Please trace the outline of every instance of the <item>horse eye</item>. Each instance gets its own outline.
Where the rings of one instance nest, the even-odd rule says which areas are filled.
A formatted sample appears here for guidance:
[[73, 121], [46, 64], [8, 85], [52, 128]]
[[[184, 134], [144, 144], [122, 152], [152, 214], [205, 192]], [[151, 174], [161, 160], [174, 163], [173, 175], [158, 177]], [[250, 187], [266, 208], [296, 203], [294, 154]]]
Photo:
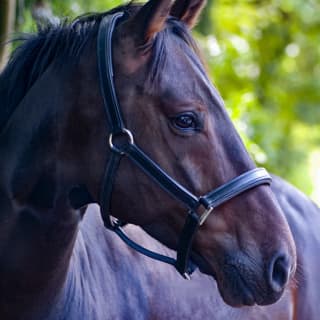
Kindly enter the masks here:
[[190, 112], [188, 113], [179, 114], [178, 116], [177, 116], [173, 118], [173, 123], [176, 128], [184, 130], [194, 130], [198, 128], [198, 123], [196, 115]]

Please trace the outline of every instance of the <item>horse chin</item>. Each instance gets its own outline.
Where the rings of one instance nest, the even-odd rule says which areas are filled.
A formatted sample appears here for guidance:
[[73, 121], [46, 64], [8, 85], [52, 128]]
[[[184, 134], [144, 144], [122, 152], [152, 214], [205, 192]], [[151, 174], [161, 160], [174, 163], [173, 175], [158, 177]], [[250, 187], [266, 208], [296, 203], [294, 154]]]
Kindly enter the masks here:
[[253, 281], [253, 279], [249, 278], [239, 269], [235, 267], [231, 267], [232, 271], [225, 272], [224, 268], [222, 267], [215, 271], [212, 266], [204, 257], [192, 251], [192, 260], [197, 266], [202, 273], [209, 275], [215, 279], [220, 294], [225, 303], [233, 307], [238, 307], [258, 305], [269, 305], [278, 301], [282, 295], [283, 291], [271, 294], [266, 290], [258, 289], [264, 287], [263, 280], [259, 280]]
[[259, 305], [263, 306], [272, 304], [278, 301], [282, 295], [283, 292], [277, 294], [269, 295], [260, 292], [255, 288], [251, 287], [246, 281], [241, 278], [241, 274], [239, 276], [227, 281], [232, 281], [232, 286], [228, 285], [225, 281], [219, 281], [219, 277], [217, 280], [218, 288], [221, 295], [225, 303], [233, 307], [239, 307], [248, 306]]

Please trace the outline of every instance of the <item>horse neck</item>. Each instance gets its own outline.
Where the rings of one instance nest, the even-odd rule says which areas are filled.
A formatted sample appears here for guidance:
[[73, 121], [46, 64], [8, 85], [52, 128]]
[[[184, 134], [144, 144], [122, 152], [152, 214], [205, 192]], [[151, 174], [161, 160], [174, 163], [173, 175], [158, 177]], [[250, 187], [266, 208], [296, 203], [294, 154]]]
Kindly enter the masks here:
[[65, 107], [60, 92], [61, 86], [49, 68], [34, 85], [17, 108], [0, 137], [0, 208], [0, 314], [12, 318], [36, 319], [36, 314], [46, 313], [47, 309], [62, 287], [67, 273], [79, 222], [82, 212], [72, 209], [67, 198], [70, 186], [63, 176], [58, 159], [58, 154], [61, 147], [61, 138], [58, 126], [57, 110]]

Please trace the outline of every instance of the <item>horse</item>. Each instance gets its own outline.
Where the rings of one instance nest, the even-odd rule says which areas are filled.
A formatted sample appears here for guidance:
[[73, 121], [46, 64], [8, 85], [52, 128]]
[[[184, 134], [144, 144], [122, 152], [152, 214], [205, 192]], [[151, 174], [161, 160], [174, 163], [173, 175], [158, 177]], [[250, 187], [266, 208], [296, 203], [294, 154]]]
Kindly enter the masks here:
[[[0, 319], [226, 319], [311, 319], [318, 310], [316, 304], [307, 308], [317, 295], [312, 277], [304, 276], [303, 269], [309, 266], [315, 269], [316, 259], [309, 257], [319, 242], [312, 243], [300, 216], [300, 208], [316, 217], [319, 211], [294, 190], [288, 193], [281, 182], [275, 194], [270, 187], [270, 177], [265, 170], [256, 168], [231, 122], [219, 94], [208, 78], [196, 45], [190, 33], [205, 4], [204, 0], [151, 0], [143, 5], [129, 4], [101, 14], [83, 16], [68, 24], [48, 27], [29, 37], [15, 52], [0, 77], [0, 168], [1, 256], [0, 273]], [[151, 260], [140, 253], [166, 263]], [[127, 244], [135, 248], [140, 254], [128, 248]], [[304, 258], [305, 246], [310, 249]], [[140, 226], [143, 230], [135, 228], [129, 224]], [[140, 245], [151, 246], [151, 251]]]

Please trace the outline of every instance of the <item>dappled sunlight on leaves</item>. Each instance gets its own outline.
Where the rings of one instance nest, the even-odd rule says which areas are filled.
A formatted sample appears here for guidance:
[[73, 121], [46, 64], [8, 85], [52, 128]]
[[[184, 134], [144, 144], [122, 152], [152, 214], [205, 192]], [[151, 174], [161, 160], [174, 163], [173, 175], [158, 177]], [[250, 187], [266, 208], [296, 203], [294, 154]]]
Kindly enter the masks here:
[[[210, 36], [214, 38], [221, 51], [219, 55], [212, 54], [207, 56], [211, 76], [225, 100], [231, 115], [249, 151], [257, 163], [265, 165], [272, 171], [284, 177], [310, 195], [317, 184], [318, 176], [310, 173], [310, 155], [319, 147], [320, 131], [320, 2], [311, 0], [247, 1], [216, 1], [211, 2], [210, 14], [207, 23], [211, 28]], [[197, 31], [201, 34], [201, 44], [206, 44], [203, 38], [208, 37], [208, 30], [202, 20]], [[319, 162], [313, 162], [313, 166], [319, 166]]]

